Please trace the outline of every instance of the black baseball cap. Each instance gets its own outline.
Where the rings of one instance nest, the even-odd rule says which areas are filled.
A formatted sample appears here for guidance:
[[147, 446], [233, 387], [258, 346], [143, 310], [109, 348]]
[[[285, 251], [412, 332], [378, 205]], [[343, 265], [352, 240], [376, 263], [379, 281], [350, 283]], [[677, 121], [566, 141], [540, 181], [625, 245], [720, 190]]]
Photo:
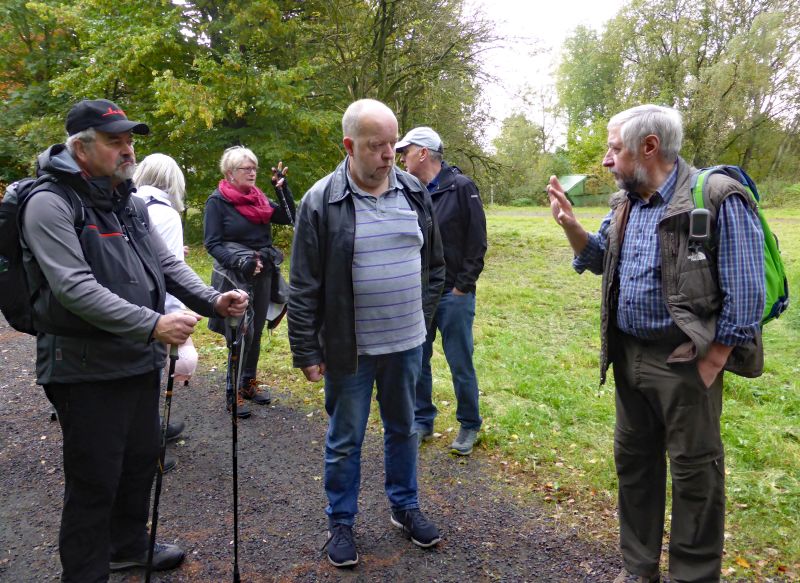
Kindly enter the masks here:
[[66, 129], [69, 137], [89, 128], [94, 128], [99, 131], [107, 133], [120, 133], [129, 131], [143, 136], [149, 133], [149, 128], [145, 123], [130, 121], [122, 109], [111, 101], [103, 99], [96, 100], [82, 100], [71, 108], [66, 119]]

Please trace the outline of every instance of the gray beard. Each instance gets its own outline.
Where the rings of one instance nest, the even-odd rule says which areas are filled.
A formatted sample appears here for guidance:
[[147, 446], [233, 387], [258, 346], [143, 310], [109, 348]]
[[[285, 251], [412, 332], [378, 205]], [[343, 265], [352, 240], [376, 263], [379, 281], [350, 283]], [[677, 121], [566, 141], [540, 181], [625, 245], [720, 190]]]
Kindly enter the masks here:
[[648, 177], [645, 170], [638, 162], [634, 163], [633, 175], [622, 177], [618, 175], [614, 174], [615, 181], [618, 187], [628, 192], [638, 192], [642, 187], [646, 185], [648, 181]]
[[136, 165], [134, 163], [133, 165], [121, 166], [116, 169], [112, 177], [120, 181], [124, 181], [132, 179], [136, 169]]

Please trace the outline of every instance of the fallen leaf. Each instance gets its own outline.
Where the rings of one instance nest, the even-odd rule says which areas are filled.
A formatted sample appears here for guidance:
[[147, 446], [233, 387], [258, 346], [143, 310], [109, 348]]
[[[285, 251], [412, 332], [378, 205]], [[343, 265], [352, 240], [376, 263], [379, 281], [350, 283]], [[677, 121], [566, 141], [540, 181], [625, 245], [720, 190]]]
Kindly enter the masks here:
[[751, 567], [750, 563], [748, 561], [741, 557], [736, 557], [735, 561], [739, 566], [746, 569], [750, 569]]

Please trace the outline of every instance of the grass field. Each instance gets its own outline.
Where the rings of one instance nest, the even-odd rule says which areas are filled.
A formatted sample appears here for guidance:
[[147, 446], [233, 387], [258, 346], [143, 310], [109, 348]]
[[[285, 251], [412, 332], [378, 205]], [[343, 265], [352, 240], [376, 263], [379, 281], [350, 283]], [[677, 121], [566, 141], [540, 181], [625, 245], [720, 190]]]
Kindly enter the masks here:
[[[614, 411], [613, 380], [601, 388], [598, 375], [599, 329], [599, 278], [590, 274], [577, 275], [570, 266], [572, 254], [561, 231], [545, 208], [493, 208], [487, 213], [490, 245], [485, 270], [479, 281], [475, 337], [475, 360], [480, 382], [484, 425], [482, 451], [497, 456], [503, 478], [522, 496], [532, 496], [550, 504], [558, 518], [588, 535], [614, 541], [616, 483], [612, 455]], [[800, 308], [795, 306], [765, 329], [766, 371], [760, 379], [744, 379], [727, 374], [722, 424], [727, 470], [726, 576], [758, 579], [778, 575], [797, 580], [800, 573], [800, 401], [798, 348], [800, 344]], [[285, 325], [281, 325], [262, 355], [263, 378], [289, 390], [298, 403], [322, 410], [321, 385], [309, 385], [291, 365]], [[771, 210], [766, 214], [781, 243], [795, 302], [800, 295], [800, 211]], [[434, 358], [434, 398], [441, 412], [435, 427], [445, 441], [456, 428], [454, 399], [447, 366], [437, 342]], [[204, 331], [198, 339], [203, 360], [222, 366], [225, 349], [217, 336]], [[577, 211], [587, 229], [596, 229], [605, 211], [600, 208], [587, 208]], [[210, 264], [200, 246], [191, 253], [189, 261], [208, 279]]]

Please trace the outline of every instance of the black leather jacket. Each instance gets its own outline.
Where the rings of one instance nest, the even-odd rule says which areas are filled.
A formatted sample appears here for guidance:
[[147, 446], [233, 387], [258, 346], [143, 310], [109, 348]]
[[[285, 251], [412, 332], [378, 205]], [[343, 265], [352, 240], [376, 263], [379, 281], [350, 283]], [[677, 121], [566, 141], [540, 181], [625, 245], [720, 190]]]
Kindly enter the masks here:
[[[347, 157], [333, 173], [320, 180], [304, 195], [298, 211], [292, 251], [288, 319], [289, 334], [294, 366], [299, 368], [324, 363], [329, 371], [351, 374], [357, 370], [357, 354], [352, 276], [352, 266], [355, 230], [355, 211], [348, 179], [347, 181]], [[444, 285], [445, 267], [439, 230], [433, 215], [431, 199], [425, 187], [414, 176], [394, 167], [395, 177], [415, 212], [424, 238], [421, 253], [422, 274], [421, 279], [423, 308], [427, 326], [429, 327]]]

